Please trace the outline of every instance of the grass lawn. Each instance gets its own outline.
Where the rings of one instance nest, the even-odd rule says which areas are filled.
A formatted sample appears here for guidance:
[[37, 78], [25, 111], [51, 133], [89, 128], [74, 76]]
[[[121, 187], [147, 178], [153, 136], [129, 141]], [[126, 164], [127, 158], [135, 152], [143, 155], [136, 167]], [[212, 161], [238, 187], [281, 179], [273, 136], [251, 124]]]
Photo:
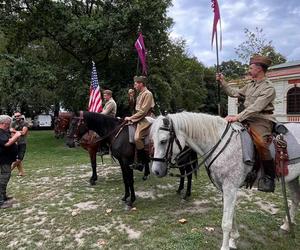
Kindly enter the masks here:
[[[17, 201], [12, 209], [0, 210], [0, 249], [159, 249], [219, 249], [221, 245], [222, 233], [221, 227], [222, 203], [221, 193], [211, 184], [204, 169], [201, 169], [196, 180], [194, 177], [192, 195], [189, 201], [183, 201], [176, 191], [179, 182], [178, 178], [170, 177], [160, 179], [152, 176], [147, 181], [143, 181], [141, 172], [135, 172], [135, 186], [137, 197], [136, 210], [127, 211], [120, 199], [124, 191], [120, 168], [107, 156], [103, 165], [98, 157], [98, 180], [96, 186], [90, 186], [89, 181], [91, 170], [87, 152], [80, 148], [70, 149], [64, 146], [63, 140], [54, 139], [53, 131], [30, 131], [28, 149], [24, 163], [26, 177], [17, 177], [17, 171], [13, 172], [8, 189], [9, 195], [13, 195]], [[266, 194], [253, 190], [241, 189], [239, 202], [237, 206], [237, 220], [241, 236], [238, 245], [238, 249], [300, 249], [300, 226], [295, 227], [296, 238], [292, 239], [288, 234], [284, 234], [279, 230], [284, 214], [282, 197], [278, 183], [276, 194]], [[186, 224], [181, 224], [177, 221], [183, 218], [187, 220]]]

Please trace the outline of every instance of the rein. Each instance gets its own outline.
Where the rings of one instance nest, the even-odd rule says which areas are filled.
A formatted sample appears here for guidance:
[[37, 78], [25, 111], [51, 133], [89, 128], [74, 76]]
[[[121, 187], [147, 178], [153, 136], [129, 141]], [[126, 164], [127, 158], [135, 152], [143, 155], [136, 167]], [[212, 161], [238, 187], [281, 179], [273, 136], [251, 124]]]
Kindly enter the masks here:
[[[197, 163], [197, 167], [188, 173], [184, 175], [174, 175], [177, 177], [185, 177], [198, 170], [202, 164], [204, 164], [206, 168], [208, 175], [212, 183], [216, 186], [211, 176], [210, 168], [213, 163], [224, 150], [226, 148], [230, 141], [234, 132], [234, 130], [233, 129], [230, 135], [230, 136], [222, 148], [209, 164], [207, 166], [205, 163], [208, 159], [213, 154], [224, 138], [228, 131], [231, 126], [230, 123], [227, 123], [226, 127], [221, 137], [217, 143], [209, 150], [201, 156], [201, 158], [205, 157], [204, 158], [198, 165]], [[183, 166], [181, 165], [186, 165], [190, 163], [186, 163], [178, 166], [181, 167]]]
[[175, 141], [181, 152], [182, 150], [182, 148], [178, 139], [175, 133], [173, 126], [172, 119], [171, 122], [170, 120], [171, 124], [169, 127], [160, 127], [159, 130], [162, 130], [167, 131], [170, 133], [170, 137], [167, 148], [165, 156], [162, 158], [154, 158], [156, 157], [150, 158], [153, 161], [165, 162], [168, 164], [173, 164], [171, 163], [171, 159], [173, 152], [173, 145], [174, 141]]
[[[166, 153], [164, 157], [162, 158], [151, 158], [152, 161], [166, 162], [167, 165], [168, 163], [168, 168], [181, 168], [191, 164], [199, 160], [198, 159], [198, 158], [187, 163], [182, 164], [178, 164], [178, 159], [182, 156], [186, 155], [191, 149], [189, 148], [186, 150], [182, 150], [182, 148], [176, 135], [173, 126], [172, 121], [171, 119], [171, 124], [169, 128], [165, 127], [160, 127], [159, 130], [169, 131], [170, 133], [170, 137]], [[205, 163], [212, 155], [225, 137], [231, 126], [230, 123], [227, 123], [226, 127], [222, 134], [220, 139], [219, 140], [214, 146], [201, 156], [202, 160], [196, 167], [186, 174], [182, 175], [176, 174], [177, 175], [171, 174], [170, 175], [170, 176], [179, 177], [185, 177], [195, 172], [199, 169], [202, 164], [204, 164], [208, 173], [208, 175], [212, 183], [216, 186], [211, 176], [210, 168], [212, 164], [217, 158], [224, 150], [229, 143], [231, 139], [234, 132], [234, 130], [232, 130], [232, 131], [229, 138], [226, 142], [222, 148], [209, 164], [207, 166]], [[180, 152], [175, 158], [175, 164], [171, 163], [172, 152], [174, 140], [176, 142], [180, 150]]]
[[[123, 129], [127, 122], [128, 121], [121, 121], [123, 122], [107, 134], [105, 136], [101, 137], [96, 140], [95, 139], [95, 143], [99, 143], [107, 139], [116, 133], [116, 134], [113, 138], [112, 142], [110, 144], [116, 139]], [[79, 133], [78, 132], [79, 127], [82, 123], [88, 130], [88, 127], [86, 125], [83, 117], [79, 117], [78, 119], [79, 119], [77, 126], [77, 130], [75, 134]]]

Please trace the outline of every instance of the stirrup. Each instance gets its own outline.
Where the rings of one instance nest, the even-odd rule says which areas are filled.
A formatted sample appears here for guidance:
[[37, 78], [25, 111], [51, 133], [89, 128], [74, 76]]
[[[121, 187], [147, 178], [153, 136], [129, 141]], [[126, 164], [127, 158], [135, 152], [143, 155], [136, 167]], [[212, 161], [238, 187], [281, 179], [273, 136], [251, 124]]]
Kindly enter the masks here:
[[274, 192], [275, 188], [275, 183], [274, 179], [269, 176], [265, 176], [261, 177], [258, 181], [258, 189], [259, 191], [268, 192]]

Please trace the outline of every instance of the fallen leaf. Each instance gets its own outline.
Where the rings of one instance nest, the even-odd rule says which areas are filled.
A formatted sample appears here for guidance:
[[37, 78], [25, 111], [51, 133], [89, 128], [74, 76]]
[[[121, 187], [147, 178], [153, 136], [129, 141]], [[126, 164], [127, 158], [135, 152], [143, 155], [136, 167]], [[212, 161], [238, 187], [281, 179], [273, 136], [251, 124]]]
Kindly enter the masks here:
[[183, 218], [181, 219], [179, 219], [178, 222], [182, 224], [188, 223], [187, 222], [187, 220]]
[[205, 230], [209, 232], [213, 232], [215, 229], [212, 227], [205, 227]]
[[112, 209], [106, 209], [106, 213], [108, 214], [112, 212], [114, 210]]
[[97, 244], [101, 246], [106, 245], [107, 245], [107, 241], [105, 240], [98, 240]]
[[76, 210], [75, 210], [73, 211], [72, 211], [71, 215], [74, 216], [78, 215], [80, 213]]

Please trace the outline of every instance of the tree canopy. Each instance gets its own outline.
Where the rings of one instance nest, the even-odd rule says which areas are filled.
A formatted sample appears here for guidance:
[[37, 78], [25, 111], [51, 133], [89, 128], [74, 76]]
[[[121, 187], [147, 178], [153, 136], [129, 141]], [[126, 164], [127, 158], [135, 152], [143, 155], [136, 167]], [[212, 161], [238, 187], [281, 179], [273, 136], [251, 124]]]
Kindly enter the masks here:
[[38, 0], [16, 1], [12, 0], [4, 2], [1, 9], [1, 35], [6, 41], [0, 44], [1, 56], [1, 86], [4, 90], [1, 95], [1, 105], [10, 111], [18, 107], [37, 112], [58, 103], [69, 110], [86, 109], [88, 101], [91, 65], [92, 60], [96, 63], [101, 89], [110, 88], [117, 98], [120, 113], [126, 113], [127, 103], [127, 89], [133, 85], [132, 78], [137, 73], [137, 55], [133, 45], [141, 29], [146, 43], [149, 71], [149, 86], [155, 93], [156, 100], [160, 105], [160, 109], [174, 111], [178, 108], [184, 108], [188, 110], [198, 110], [206, 94], [202, 81], [203, 77], [204, 66], [195, 59], [188, 57], [185, 53], [185, 44], [170, 41], [168, 31], [172, 24], [172, 20], [167, 15], [167, 9], [171, 4], [171, 0], [150, 0], [82, 1], [70, 0], [62, 1]]
[[255, 31], [254, 32], [249, 30], [250, 29], [245, 28], [244, 32], [245, 34], [246, 40], [240, 44], [236, 49], [235, 47], [235, 51], [238, 56], [243, 62], [248, 63], [250, 58], [253, 54], [258, 54], [262, 55], [267, 56], [272, 60], [272, 65], [280, 64], [286, 62], [286, 58], [282, 55], [280, 53], [276, 52], [274, 47], [272, 45], [272, 41], [267, 41], [263, 32], [263, 29], [261, 28], [256, 27]]

